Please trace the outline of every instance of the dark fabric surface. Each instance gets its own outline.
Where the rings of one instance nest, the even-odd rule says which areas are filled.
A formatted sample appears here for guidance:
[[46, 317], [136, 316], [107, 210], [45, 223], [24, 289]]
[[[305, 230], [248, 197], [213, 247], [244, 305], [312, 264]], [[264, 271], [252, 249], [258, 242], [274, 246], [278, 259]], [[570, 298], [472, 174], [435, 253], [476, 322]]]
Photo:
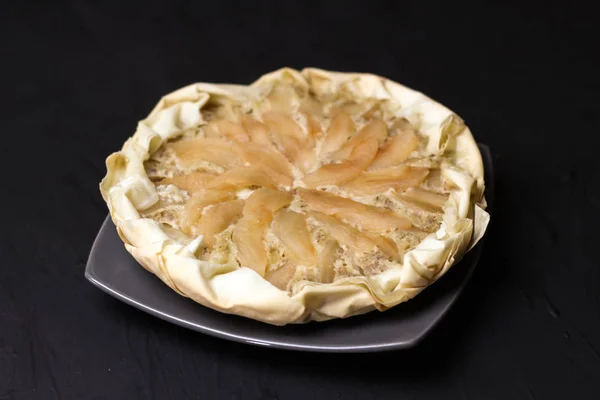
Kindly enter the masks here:
[[[390, 1], [338, 2], [228, 2], [174, 1], [170, 2], [4, 1], [0, 3], [2, 171], [0, 249], [0, 399], [512, 399], [600, 399], [600, 267], [597, 259], [600, 201], [598, 157], [600, 68], [597, 58], [599, 29], [592, 2], [480, 2], [472, 4]], [[467, 121], [478, 141], [489, 144], [495, 157], [497, 180], [495, 212], [482, 259], [464, 295], [444, 321], [418, 348], [394, 353], [351, 355], [290, 353], [235, 344], [176, 327], [112, 299], [89, 284], [82, 276], [88, 252], [107, 211], [98, 190], [106, 156], [118, 149], [163, 94], [195, 81], [249, 83], [260, 75], [283, 66], [374, 72], [419, 90], [450, 107]]]

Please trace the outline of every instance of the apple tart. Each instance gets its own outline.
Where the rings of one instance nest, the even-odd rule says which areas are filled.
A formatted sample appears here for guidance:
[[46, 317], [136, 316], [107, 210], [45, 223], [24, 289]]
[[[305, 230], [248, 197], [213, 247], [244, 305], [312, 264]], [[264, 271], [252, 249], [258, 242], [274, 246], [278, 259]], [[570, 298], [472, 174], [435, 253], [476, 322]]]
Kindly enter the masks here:
[[107, 173], [99, 187], [126, 250], [144, 267], [181, 295], [212, 309], [277, 325], [343, 318], [376, 310], [382, 311], [411, 299], [442, 276], [482, 238], [489, 220], [484, 193], [485, 185], [481, 155], [469, 129], [455, 113], [421, 93], [384, 78], [370, 74], [334, 72], [310, 67], [301, 71], [285, 68], [264, 75], [250, 85], [196, 83], [164, 96], [119, 151], [106, 158]]

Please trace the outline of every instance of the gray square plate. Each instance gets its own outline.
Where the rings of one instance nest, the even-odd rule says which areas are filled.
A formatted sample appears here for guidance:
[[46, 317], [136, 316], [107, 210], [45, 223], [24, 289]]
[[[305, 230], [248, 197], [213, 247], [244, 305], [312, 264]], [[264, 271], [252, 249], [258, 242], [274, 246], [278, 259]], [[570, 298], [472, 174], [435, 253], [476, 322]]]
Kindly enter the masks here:
[[[177, 294], [137, 263], [127, 252], [117, 234], [111, 219], [107, 216], [94, 243], [86, 267], [85, 276], [89, 281], [108, 294], [131, 305], [160, 318], [199, 332], [242, 343], [291, 350], [321, 352], [370, 352], [408, 348], [417, 345], [443, 317], [454, 303], [465, 286], [476, 265], [483, 246], [483, 239], [456, 265], [442, 278], [413, 299], [382, 313], [375, 311], [341, 320], [276, 327], [241, 317], [213, 311]], [[486, 198], [491, 209], [493, 198], [493, 181], [492, 160], [488, 146], [479, 144], [486, 170]]]

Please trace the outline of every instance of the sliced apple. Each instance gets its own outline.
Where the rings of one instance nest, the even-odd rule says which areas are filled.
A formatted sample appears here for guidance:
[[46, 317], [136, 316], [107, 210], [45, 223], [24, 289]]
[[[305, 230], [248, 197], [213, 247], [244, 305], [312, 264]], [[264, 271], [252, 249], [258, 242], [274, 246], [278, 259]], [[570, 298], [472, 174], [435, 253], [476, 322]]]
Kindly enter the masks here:
[[375, 250], [376, 244], [370, 239], [355, 228], [330, 215], [314, 211], [310, 211], [309, 216], [321, 224], [328, 233], [339, 243], [348, 247], [354, 251], [365, 253]]
[[335, 279], [335, 271], [334, 264], [337, 259], [340, 252], [341, 248], [336, 240], [330, 237], [324, 244], [322, 249], [319, 255], [319, 259], [318, 264], [320, 276], [319, 280], [323, 283], [332, 283]]
[[401, 119], [394, 124], [390, 130], [396, 133], [379, 151], [375, 159], [369, 169], [377, 169], [397, 165], [406, 160], [410, 155], [419, 145], [419, 141], [408, 121]]
[[268, 188], [262, 188], [255, 191], [247, 200], [244, 209], [244, 216], [249, 215], [253, 216], [264, 215], [266, 220], [270, 223], [272, 219], [273, 213], [286, 206], [292, 201], [293, 197], [292, 193], [284, 191], [280, 191]]
[[209, 246], [215, 245], [215, 235], [221, 232], [234, 223], [241, 217], [244, 204], [244, 201], [239, 199], [216, 204], [207, 210], [202, 216], [196, 227], [198, 233], [203, 235], [204, 242]]
[[309, 93], [306, 93], [304, 97], [300, 101], [300, 105], [299, 110], [304, 113], [308, 115], [312, 115], [318, 118], [322, 118], [324, 114], [323, 108], [323, 104]]
[[235, 226], [233, 234], [233, 239], [238, 251], [238, 259], [241, 265], [253, 269], [262, 276], [264, 276], [268, 258], [264, 241], [264, 237], [267, 229], [273, 217], [273, 213], [286, 206], [290, 203], [293, 197], [291, 193], [279, 191], [267, 188], [262, 188], [255, 191], [246, 201], [243, 211], [243, 216]]
[[305, 173], [315, 167], [317, 160], [313, 151], [314, 143], [314, 139], [307, 135], [300, 126], [290, 116], [280, 113], [271, 111], [264, 114], [263, 117], [264, 122], [268, 127], [270, 132], [277, 140], [281, 148], [283, 154], [299, 168]]
[[313, 172], [308, 174], [303, 178], [303, 182], [310, 188], [316, 188], [323, 185], [341, 185], [359, 176], [369, 165], [373, 160], [377, 152], [378, 147], [376, 139], [367, 139], [362, 142], [353, 149], [348, 159], [340, 163], [333, 163], [325, 165]]
[[278, 288], [282, 290], [286, 290], [289, 283], [293, 277], [297, 268], [296, 264], [288, 263], [275, 270], [268, 271], [265, 275], [265, 279]]
[[214, 138], [196, 138], [194, 139], [182, 140], [168, 144], [167, 147], [172, 149], [175, 153], [181, 166], [185, 168], [194, 168], [201, 162], [206, 161], [228, 169], [232, 168], [240, 164], [240, 161], [233, 150], [233, 144], [222, 139]]
[[366, 171], [362, 173], [354, 179], [343, 185], [344, 189], [356, 194], [363, 195], [373, 195], [385, 192], [391, 188], [395, 190], [402, 190], [411, 187], [417, 186], [422, 183], [429, 173], [429, 168], [412, 167], [401, 165], [399, 166], [386, 168], [373, 171]]
[[382, 235], [375, 233], [366, 233], [367, 236], [376, 243], [377, 247], [390, 258], [395, 261], [402, 261], [403, 251], [401, 251], [393, 240]]
[[276, 182], [261, 168], [254, 166], [247, 166], [243, 167], [239, 167], [229, 170], [217, 177], [216, 177], [207, 184], [207, 189], [228, 190], [233, 191], [252, 186], [257, 186], [275, 188], [277, 187]]
[[364, 110], [364, 106], [355, 102], [350, 101], [352, 102], [347, 102], [339, 106], [338, 109], [342, 111], [351, 116], [360, 117]]
[[217, 139], [222, 139], [222, 135], [215, 121], [213, 120], [207, 124], [203, 126], [202, 125], [202, 130], [204, 133], [204, 138]]
[[241, 115], [241, 122], [242, 126], [246, 131], [251, 141], [256, 144], [264, 147], [265, 146], [269, 148], [276, 149], [269, 135], [269, 128], [263, 123], [247, 115]]
[[313, 169], [318, 164], [318, 160], [312, 149], [308, 148], [305, 143], [303, 143], [296, 139], [290, 136], [279, 136], [279, 143], [281, 146], [283, 154], [298, 168], [305, 173]]
[[353, 136], [342, 145], [339, 150], [335, 151], [331, 156], [331, 160], [344, 160], [348, 158], [354, 149], [356, 147], [362, 142], [368, 139], [375, 139], [380, 146], [385, 140], [388, 133], [386, 124], [381, 119], [373, 119], [362, 128], [360, 130], [357, 134]]
[[307, 227], [306, 219], [305, 215], [286, 209], [279, 211], [274, 218], [272, 230], [275, 235], [281, 242], [285, 250], [286, 256], [294, 263], [298, 265], [312, 266], [317, 264], [316, 253], [312, 241], [311, 235]]
[[355, 132], [355, 125], [351, 117], [343, 111], [339, 110], [333, 111], [329, 127], [328, 127], [325, 139], [321, 148], [321, 154], [325, 155], [337, 151]]
[[448, 198], [448, 194], [441, 194], [414, 187], [416, 188], [408, 188], [404, 193], [400, 193], [396, 196], [402, 200], [419, 206], [429, 211], [437, 212], [441, 212]]
[[309, 136], [313, 138], [317, 138], [322, 132], [322, 127], [318, 120], [309, 113], [304, 113], [305, 119], [306, 117], [307, 132]]
[[234, 199], [235, 193], [228, 190], [214, 190], [203, 190], [196, 193], [188, 200], [184, 206], [182, 217], [182, 227], [185, 233], [190, 234], [193, 226], [195, 226], [201, 217], [203, 209], [207, 206]]
[[267, 253], [265, 249], [264, 236], [267, 225], [263, 221], [255, 219], [242, 217], [236, 225], [233, 234], [233, 240], [237, 248], [237, 257], [241, 266], [250, 268], [254, 270], [262, 276], [264, 276], [264, 272], [267, 264]]
[[172, 178], [167, 178], [163, 179], [156, 183], [156, 185], [167, 185], [171, 184], [175, 186], [181, 190], [185, 190], [191, 195], [205, 189], [207, 183], [215, 177], [213, 174], [199, 171], [184, 175], [179, 175]]
[[282, 84], [274, 87], [266, 98], [270, 110], [281, 113], [291, 113], [296, 111], [299, 105], [300, 101], [299, 97], [294, 87], [290, 85]]
[[284, 186], [290, 186], [293, 181], [292, 165], [289, 163], [288, 159], [275, 149], [262, 146], [257, 143], [245, 143], [236, 147], [235, 150], [239, 157], [245, 162], [254, 166], [259, 166], [277, 183]]
[[290, 116], [284, 113], [272, 111], [263, 113], [263, 120], [265, 124], [269, 129], [272, 134], [289, 136], [301, 141], [305, 140], [306, 136], [301, 126], [296, 123]]
[[302, 189], [298, 189], [298, 193], [300, 197], [312, 210], [334, 216], [344, 220], [365, 230], [375, 232], [380, 232], [398, 229], [403, 230], [411, 229], [412, 225], [408, 217], [391, 211], [387, 209], [371, 206], [329, 193], [321, 191], [314, 191]]
[[249, 142], [249, 136], [243, 126], [227, 120], [218, 120], [216, 124], [221, 134], [226, 138], [233, 141], [240, 142]]

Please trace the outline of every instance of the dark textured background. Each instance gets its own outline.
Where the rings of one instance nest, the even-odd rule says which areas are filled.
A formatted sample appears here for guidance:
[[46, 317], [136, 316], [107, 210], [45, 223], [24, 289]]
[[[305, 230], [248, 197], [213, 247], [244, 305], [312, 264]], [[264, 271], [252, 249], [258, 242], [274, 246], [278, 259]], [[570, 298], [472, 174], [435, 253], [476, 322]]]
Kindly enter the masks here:
[[[600, 268], [597, 261], [600, 202], [598, 154], [600, 127], [599, 28], [592, 2], [481, 2], [474, 4], [390, 1], [340, 2], [228, 2], [174, 1], [163, 4], [147, 2], [1, 1], [0, 10], [1, 217], [0, 242], [0, 399], [389, 399], [600, 399]], [[118, 149], [163, 94], [195, 81], [249, 83], [265, 72], [284, 66], [310, 67], [378, 73], [424, 92], [450, 107], [466, 120], [478, 140], [489, 145], [495, 156], [497, 179], [496, 211], [480, 265], [461, 300], [434, 333], [415, 350], [373, 355], [335, 355], [290, 353], [230, 343], [173, 326], [112, 299], [89, 284], [82, 275], [92, 241], [107, 212], [98, 191], [106, 156]]]

